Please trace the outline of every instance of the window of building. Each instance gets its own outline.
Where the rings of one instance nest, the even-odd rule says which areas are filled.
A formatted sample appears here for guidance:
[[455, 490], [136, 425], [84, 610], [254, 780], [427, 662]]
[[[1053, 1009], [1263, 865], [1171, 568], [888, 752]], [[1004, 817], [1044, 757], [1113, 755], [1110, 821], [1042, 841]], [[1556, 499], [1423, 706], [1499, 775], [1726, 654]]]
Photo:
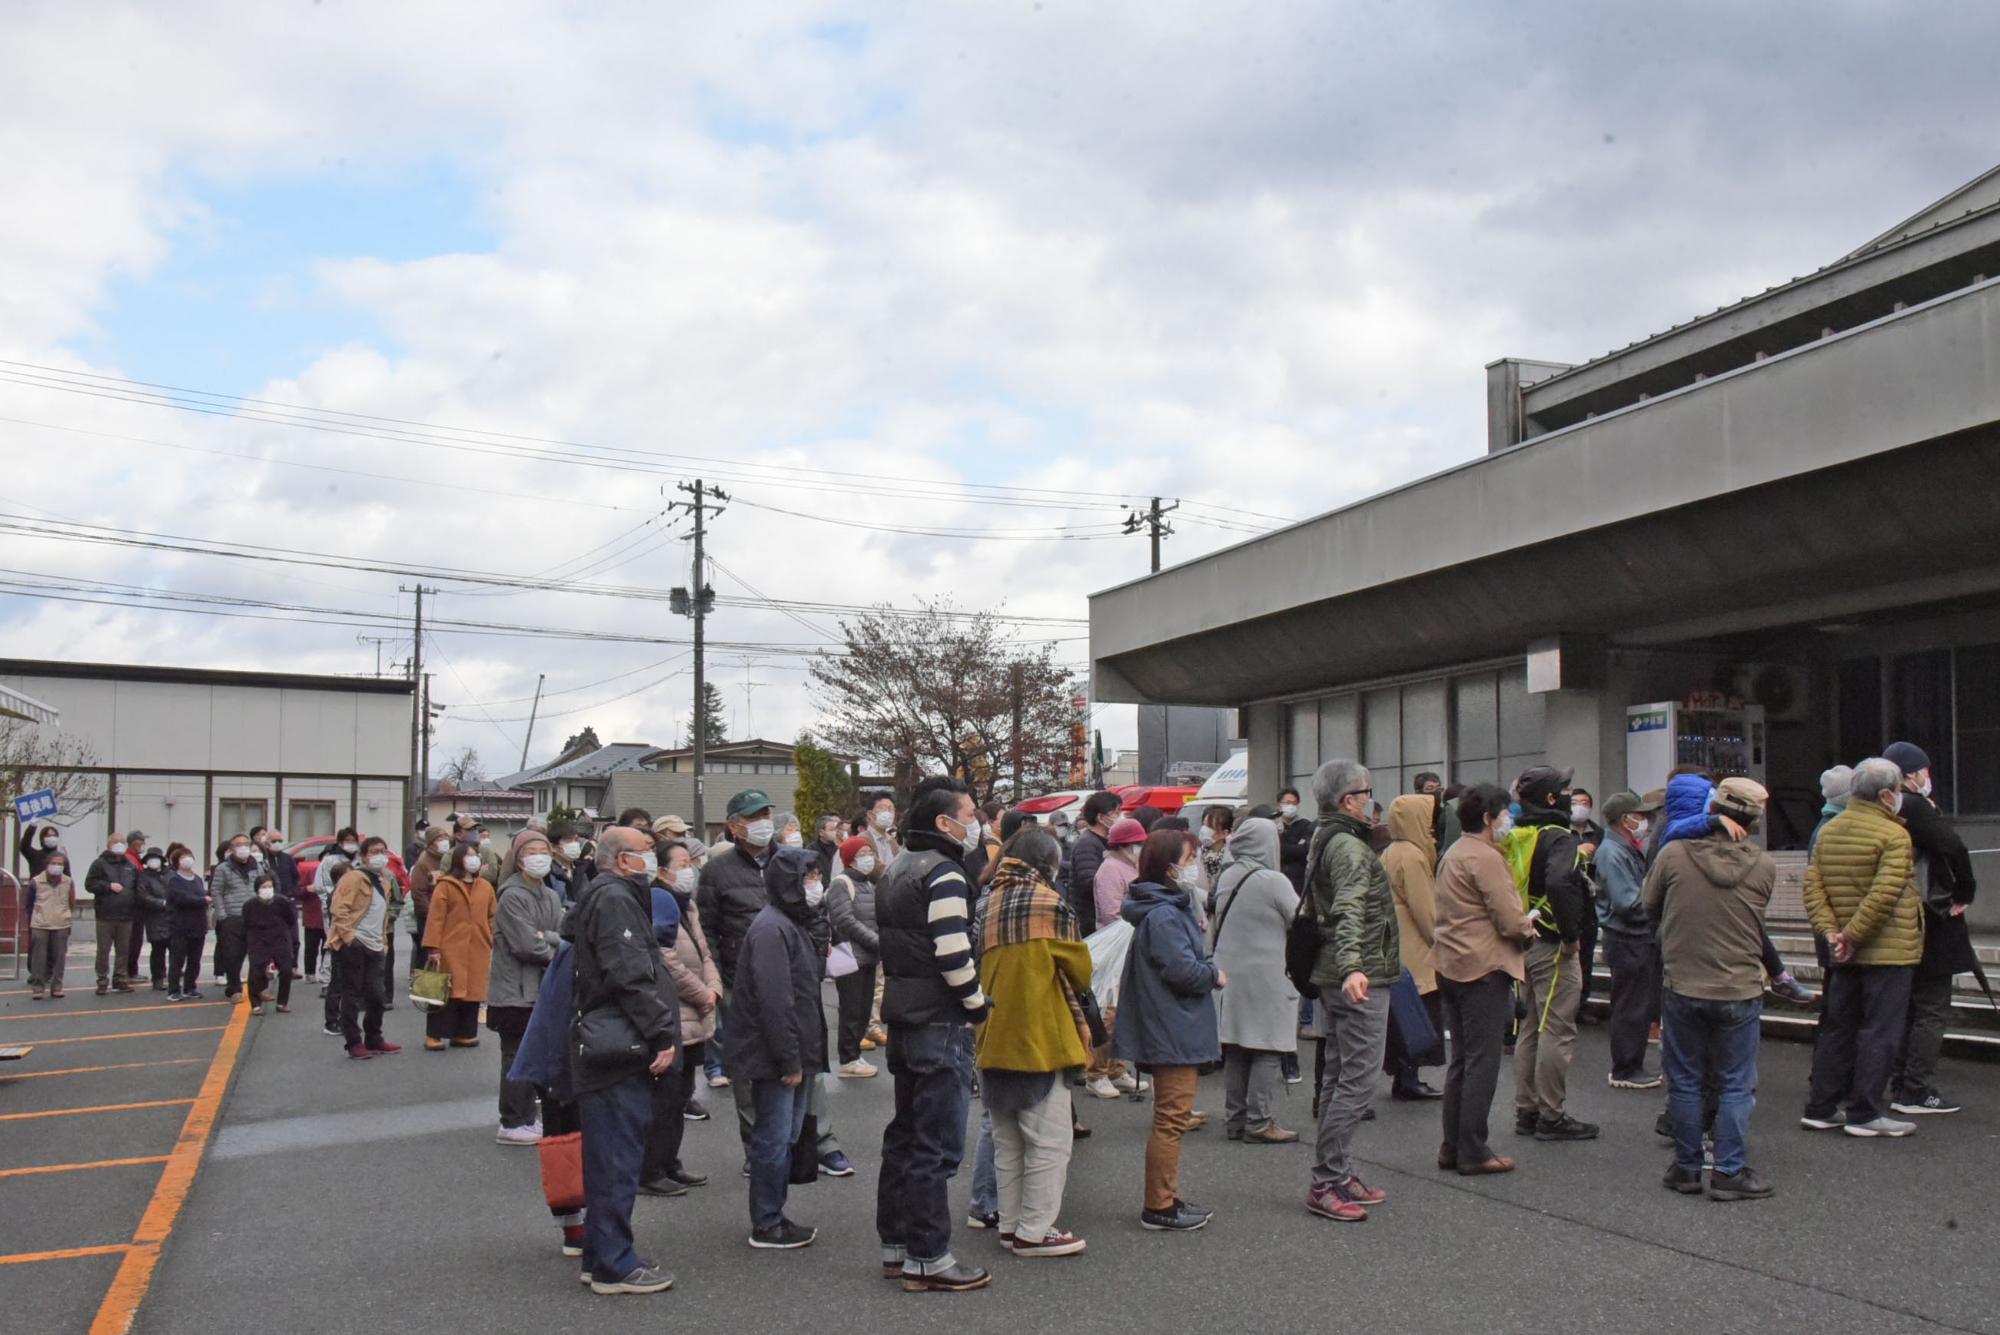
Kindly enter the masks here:
[[1287, 779], [1304, 791], [1318, 765], [1338, 756], [1356, 757], [1374, 773], [1379, 801], [1413, 790], [1417, 773], [1438, 772], [1449, 782], [1511, 781], [1520, 771], [1543, 760], [1544, 703], [1526, 690], [1525, 664], [1328, 696], [1287, 706]]
[[268, 823], [268, 801], [263, 798], [221, 798], [218, 804], [219, 844], [238, 834], [247, 834], [249, 830]]
[[287, 821], [284, 828], [290, 841], [333, 836], [336, 832], [335, 802], [331, 800], [307, 799], [289, 800]]
[[1944, 812], [1960, 816], [2000, 814], [2000, 703], [1990, 686], [2000, 668], [2000, 643], [1843, 660], [1836, 669], [1837, 743], [1840, 755], [1849, 762], [1879, 753], [1890, 740], [1910, 740], [1923, 748], [1932, 761], [1933, 799]]
[[1989, 644], [1956, 650], [1954, 666], [1956, 689], [1956, 773], [1958, 810], [1983, 814], [2000, 812], [2000, 697], [1990, 685], [2000, 679], [2000, 644]]

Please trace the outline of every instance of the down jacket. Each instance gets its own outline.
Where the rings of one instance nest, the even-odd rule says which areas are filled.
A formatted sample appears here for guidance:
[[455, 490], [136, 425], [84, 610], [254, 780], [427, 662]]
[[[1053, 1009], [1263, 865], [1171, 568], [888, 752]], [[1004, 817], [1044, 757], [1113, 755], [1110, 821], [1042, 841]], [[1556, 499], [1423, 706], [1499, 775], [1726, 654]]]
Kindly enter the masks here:
[[564, 908], [559, 894], [545, 882], [537, 883], [518, 870], [501, 887], [495, 912], [487, 1000], [489, 1008], [524, 1008], [534, 1006], [544, 973], [558, 948]]
[[1923, 907], [1913, 873], [1912, 840], [1901, 820], [1878, 803], [1857, 800], [1828, 823], [1821, 834], [1807, 870], [1803, 898], [1816, 934], [1843, 933], [1854, 946], [1853, 964], [1886, 966], [1917, 965], [1922, 958], [1924, 937]]
[[705, 1042], [715, 1035], [716, 1011], [709, 994], [720, 995], [722, 985], [719, 971], [704, 934], [694, 896], [675, 890], [673, 894], [680, 911], [679, 927], [673, 945], [662, 948], [663, 961], [673, 981], [679, 1004], [681, 1034], [683, 1046]]
[[752, 921], [766, 904], [765, 865], [748, 846], [731, 842], [713, 853], [701, 870], [696, 900], [725, 987], [733, 991], [740, 949]]
[[1370, 827], [1330, 807], [1321, 811], [1307, 863], [1307, 885], [1319, 923], [1322, 945], [1310, 979], [1317, 986], [1339, 988], [1351, 973], [1362, 972], [1373, 986], [1389, 986], [1401, 973], [1400, 940], [1393, 893], [1387, 871], [1370, 846]]

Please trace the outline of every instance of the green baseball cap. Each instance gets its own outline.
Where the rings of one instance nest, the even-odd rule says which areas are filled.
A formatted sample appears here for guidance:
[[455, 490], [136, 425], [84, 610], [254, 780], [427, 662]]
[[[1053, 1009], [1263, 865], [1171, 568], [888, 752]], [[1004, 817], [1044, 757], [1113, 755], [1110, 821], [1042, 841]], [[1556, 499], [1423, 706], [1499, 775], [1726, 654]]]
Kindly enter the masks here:
[[730, 800], [727, 807], [727, 818], [732, 819], [751, 816], [758, 812], [771, 809], [774, 804], [763, 790], [751, 789], [736, 793]]

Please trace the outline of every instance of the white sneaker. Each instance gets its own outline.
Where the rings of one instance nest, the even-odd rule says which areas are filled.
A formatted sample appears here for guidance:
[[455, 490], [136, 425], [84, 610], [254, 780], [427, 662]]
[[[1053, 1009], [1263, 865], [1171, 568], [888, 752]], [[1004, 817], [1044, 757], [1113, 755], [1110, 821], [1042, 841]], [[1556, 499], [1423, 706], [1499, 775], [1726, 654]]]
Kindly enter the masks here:
[[1879, 1116], [1873, 1120], [1862, 1123], [1847, 1122], [1843, 1128], [1847, 1135], [1865, 1138], [1881, 1137], [1896, 1138], [1908, 1136], [1917, 1129], [1914, 1123], [1883, 1116]]
[[1120, 1093], [1111, 1080], [1103, 1075], [1089, 1077], [1085, 1086], [1088, 1093], [1100, 1099], [1113, 1100], [1120, 1098]]
[[707, 1083], [709, 1088], [714, 1089], [729, 1088], [731, 1083], [726, 1074], [713, 1076], [708, 1078]]
[[837, 1069], [837, 1073], [840, 1078], [870, 1078], [878, 1075], [878, 1068], [863, 1059], [858, 1058], [850, 1062], [840, 1065]]
[[1114, 1078], [1112, 1083], [1116, 1089], [1125, 1093], [1144, 1092], [1151, 1090], [1151, 1082], [1149, 1078], [1126, 1072]]
[[542, 1137], [540, 1130], [533, 1125], [514, 1128], [500, 1127], [496, 1133], [495, 1142], [503, 1146], [516, 1147], [532, 1147], [538, 1145]]

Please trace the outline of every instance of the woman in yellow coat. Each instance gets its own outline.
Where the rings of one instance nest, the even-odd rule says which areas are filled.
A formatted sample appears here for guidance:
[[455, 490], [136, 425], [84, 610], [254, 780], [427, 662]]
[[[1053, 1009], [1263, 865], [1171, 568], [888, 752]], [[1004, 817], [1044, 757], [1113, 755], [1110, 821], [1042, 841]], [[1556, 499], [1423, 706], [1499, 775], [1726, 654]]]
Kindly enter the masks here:
[[442, 1006], [430, 1009], [426, 1016], [426, 1050], [441, 1051], [449, 1047], [471, 1048], [478, 1045], [477, 1027], [479, 1007], [487, 997], [497, 901], [493, 886], [480, 874], [481, 856], [476, 843], [462, 842], [450, 848], [436, 875], [423, 940], [429, 962], [442, 969], [450, 976], [450, 999]]

